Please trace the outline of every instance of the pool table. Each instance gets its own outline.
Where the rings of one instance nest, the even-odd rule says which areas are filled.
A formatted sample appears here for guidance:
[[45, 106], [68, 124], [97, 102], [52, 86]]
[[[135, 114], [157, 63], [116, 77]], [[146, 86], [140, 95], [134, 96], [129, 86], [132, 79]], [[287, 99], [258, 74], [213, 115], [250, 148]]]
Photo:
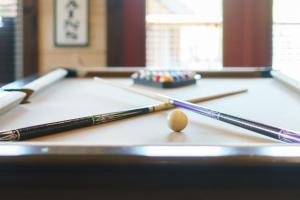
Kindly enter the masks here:
[[[257, 195], [276, 198], [280, 194], [295, 196], [299, 195], [300, 161], [300, 146], [296, 144], [286, 144], [259, 134], [211, 119], [185, 110], [189, 120], [188, 126], [180, 133], [172, 132], [167, 125], [167, 115], [169, 111], [162, 111], [104, 124], [78, 129], [18, 142], [0, 142], [0, 149], [0, 189], [4, 197], [29, 195], [34, 200], [34, 195], [42, 195], [50, 199], [58, 195], [68, 195], [74, 199], [89, 198], [102, 196], [108, 198], [152, 199], [159, 196], [167, 199], [183, 197], [187, 194], [194, 196], [205, 195], [206, 197], [217, 198], [225, 195], [252, 199]], [[16, 100], [11, 107], [0, 114], [0, 126], [2, 131], [57, 121], [122, 110], [159, 103], [160, 102], [116, 88], [95, 82], [91, 77], [96, 76], [103, 77], [110, 81], [133, 87], [147, 89], [181, 99], [201, 97], [226, 91], [246, 88], [249, 92], [200, 103], [201, 105], [236, 116], [298, 131], [300, 130], [300, 93], [270, 77], [270, 68], [231, 68], [215, 71], [206, 71], [196, 70], [203, 76], [195, 85], [170, 89], [162, 89], [133, 85], [129, 75], [140, 68], [85, 68], [81, 69], [67, 69], [68, 72], [38, 91], [25, 87], [40, 77], [35, 76], [3, 86], [3, 91], [19, 93], [23, 100]]]

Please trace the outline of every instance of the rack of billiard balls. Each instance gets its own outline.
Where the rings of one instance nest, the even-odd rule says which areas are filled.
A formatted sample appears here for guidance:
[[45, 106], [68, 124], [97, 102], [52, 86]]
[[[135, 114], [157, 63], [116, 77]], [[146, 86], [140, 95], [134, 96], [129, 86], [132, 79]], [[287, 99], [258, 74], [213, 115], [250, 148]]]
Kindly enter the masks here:
[[155, 70], [145, 69], [134, 73], [131, 77], [135, 84], [139, 84], [149, 86], [164, 88], [173, 88], [190, 85], [195, 84], [198, 78], [199, 80], [200, 76], [200, 75], [195, 73], [194, 71], [168, 70]]

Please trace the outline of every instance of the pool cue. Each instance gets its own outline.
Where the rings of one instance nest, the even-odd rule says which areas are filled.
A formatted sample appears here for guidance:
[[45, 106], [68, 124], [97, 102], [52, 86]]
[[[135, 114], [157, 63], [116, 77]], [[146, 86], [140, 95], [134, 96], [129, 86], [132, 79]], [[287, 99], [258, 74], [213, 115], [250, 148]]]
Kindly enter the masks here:
[[167, 103], [174, 105], [174, 106], [183, 108], [197, 113], [207, 117], [227, 123], [235, 126], [255, 132], [268, 137], [288, 143], [300, 143], [300, 132], [298, 132], [268, 125], [258, 122], [237, 117], [224, 113], [202, 106], [197, 105], [189, 102], [175, 99], [168, 96], [153, 92], [141, 89], [138, 89], [131, 87], [124, 86], [119, 84], [102, 79], [98, 77], [95, 77], [94, 80], [100, 83], [106, 84], [115, 87], [138, 94]]
[[[118, 120], [125, 119], [136, 116], [149, 113], [156, 112], [169, 109], [175, 106], [167, 103], [162, 103], [164, 104], [159, 104], [127, 110], [122, 111], [103, 114], [95, 115], [67, 120], [43, 124], [33, 126], [17, 129], [0, 132], [0, 141], [19, 141], [48, 135], [80, 128], [106, 123]], [[188, 101], [196, 103], [207, 101], [228, 96], [243, 93], [248, 91], [245, 89], [221, 93], [208, 96], [192, 99], [188, 100]]]

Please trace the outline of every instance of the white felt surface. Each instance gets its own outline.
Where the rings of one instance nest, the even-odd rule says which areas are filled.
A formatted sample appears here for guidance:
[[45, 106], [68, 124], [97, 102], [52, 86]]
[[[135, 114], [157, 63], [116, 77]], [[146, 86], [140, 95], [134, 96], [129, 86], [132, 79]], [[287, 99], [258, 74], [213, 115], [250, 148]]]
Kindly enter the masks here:
[[[191, 144], [196, 145], [243, 145], [274, 144], [278, 142], [255, 133], [204, 117], [189, 111], [185, 111], [189, 118], [189, 123], [183, 134], [173, 133], [167, 127], [167, 115], [170, 110], [157, 113], [150, 114], [120, 121], [66, 132], [17, 143], [20, 144], [45, 145], [163, 145]], [[0, 116], [0, 124], [1, 130], [11, 129], [90, 115], [122, 110], [151, 104], [159, 102], [134, 94], [94, 82], [92, 79], [63, 79], [32, 98], [30, 104], [21, 105]], [[166, 90], [137, 86], [166, 94], [178, 98], [183, 99], [208, 95], [240, 88], [248, 88], [249, 92], [203, 103], [202, 105], [227, 113], [245, 118], [300, 131], [300, 95], [287, 87], [271, 79], [202, 79], [194, 86]], [[127, 85], [131, 85], [131, 81], [127, 79], [110, 79]]]

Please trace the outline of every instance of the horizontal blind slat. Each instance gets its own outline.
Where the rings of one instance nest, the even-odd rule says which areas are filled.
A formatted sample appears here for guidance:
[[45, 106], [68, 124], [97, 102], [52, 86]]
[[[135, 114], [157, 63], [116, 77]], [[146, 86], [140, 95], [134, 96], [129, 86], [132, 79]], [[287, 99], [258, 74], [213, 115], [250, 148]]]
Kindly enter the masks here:
[[[4, 83], [9, 82], [14, 80], [15, 76], [15, 62], [16, 52], [17, 52], [15, 48], [16, 44], [16, 30], [17, 4], [17, 0], [0, 0], [0, 83]], [[22, 30], [17, 30], [20, 31]]]

